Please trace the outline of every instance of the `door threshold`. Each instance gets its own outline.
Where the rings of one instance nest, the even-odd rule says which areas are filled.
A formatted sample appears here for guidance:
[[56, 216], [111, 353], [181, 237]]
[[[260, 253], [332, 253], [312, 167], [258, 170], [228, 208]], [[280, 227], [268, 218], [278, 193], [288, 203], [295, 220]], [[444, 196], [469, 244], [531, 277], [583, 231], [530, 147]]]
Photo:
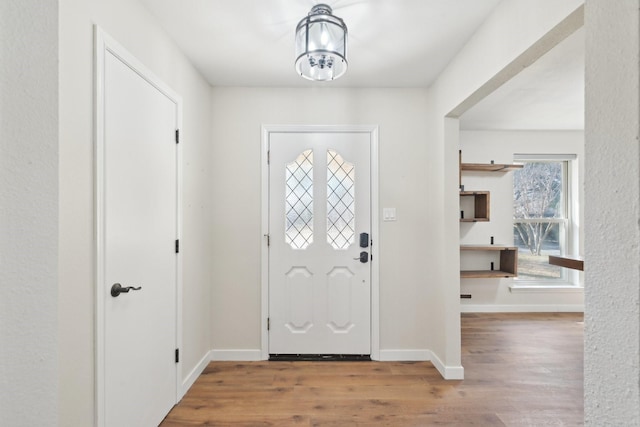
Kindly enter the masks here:
[[371, 355], [331, 354], [269, 354], [269, 361], [371, 361]]

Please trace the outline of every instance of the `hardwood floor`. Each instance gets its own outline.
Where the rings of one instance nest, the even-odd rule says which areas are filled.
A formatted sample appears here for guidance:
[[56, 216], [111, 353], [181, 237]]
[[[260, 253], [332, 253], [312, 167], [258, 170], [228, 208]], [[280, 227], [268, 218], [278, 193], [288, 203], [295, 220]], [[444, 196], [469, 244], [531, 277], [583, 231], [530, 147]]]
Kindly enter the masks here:
[[182, 400], [168, 415], [161, 426], [165, 427], [206, 425], [221, 426], [422, 426], [441, 425], [466, 426], [583, 426], [583, 337], [582, 314], [546, 314], [462, 314], [462, 361], [466, 372], [464, 381], [444, 381], [430, 362], [212, 362]]

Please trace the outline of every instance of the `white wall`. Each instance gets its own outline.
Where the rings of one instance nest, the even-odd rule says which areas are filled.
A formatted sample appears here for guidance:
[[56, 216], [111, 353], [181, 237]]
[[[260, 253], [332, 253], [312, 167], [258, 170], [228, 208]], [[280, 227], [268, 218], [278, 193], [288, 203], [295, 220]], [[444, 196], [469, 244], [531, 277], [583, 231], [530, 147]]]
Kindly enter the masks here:
[[[185, 341], [194, 340], [190, 364], [210, 345], [198, 341], [208, 335], [207, 327], [200, 328], [200, 319], [209, 317], [206, 284], [212, 272], [202, 264], [208, 257], [210, 230], [194, 226], [208, 217], [211, 176], [206, 166], [213, 156], [202, 142], [209, 139], [208, 88], [154, 24], [152, 19], [136, 3], [63, 0], [60, 6], [60, 174], [56, 176], [55, 90], [56, 2], [10, 1], [0, 2], [0, 70], [2, 149], [0, 176], [0, 206], [11, 206], [11, 211], [2, 210], [1, 262], [4, 279], [21, 291], [2, 300], [1, 424], [56, 425], [56, 338], [58, 334], [60, 425], [92, 425], [93, 412], [93, 217], [91, 24], [96, 21], [185, 97], [185, 135], [198, 142], [185, 151], [185, 184], [195, 188], [185, 193], [185, 235], [185, 277], [185, 301], [194, 331], [185, 333]], [[586, 257], [593, 266], [586, 271], [585, 417], [587, 425], [636, 425], [640, 420], [639, 361], [638, 220], [640, 169], [637, 140], [639, 124], [638, 73], [639, 0], [586, 0], [587, 70], [586, 188]], [[422, 340], [450, 363], [459, 358], [457, 287], [457, 142], [444, 146], [445, 132], [457, 127], [442, 118], [472, 94], [579, 2], [503, 2], [492, 19], [431, 90], [425, 118], [428, 145], [416, 152], [396, 150], [390, 137], [380, 157], [389, 156], [389, 163], [401, 160], [413, 169], [428, 156], [431, 170], [408, 173], [381, 161], [387, 181], [381, 183], [381, 206], [397, 205], [402, 216], [408, 208], [410, 226], [396, 224], [383, 227], [388, 260], [408, 240], [414, 246], [426, 236], [445, 265], [419, 284], [405, 284], [400, 290], [417, 290], [422, 298], [402, 320], [406, 322], [417, 305], [422, 311], [407, 324], [425, 328]], [[215, 111], [235, 122], [220, 130], [213, 142], [222, 147], [220, 137], [242, 145], [228, 154], [240, 154], [256, 167], [240, 169], [249, 174], [240, 189], [258, 195], [259, 148], [250, 149], [247, 135], [259, 145], [259, 129], [229, 134], [229, 129], [242, 128], [242, 115], [224, 115], [225, 104], [218, 102]], [[239, 263], [226, 270], [227, 283], [216, 281], [215, 296], [237, 297], [254, 309], [259, 278], [255, 271], [247, 275], [229, 274]], [[374, 122], [378, 116], [362, 117], [358, 107], [375, 96], [363, 96], [339, 117], [325, 111], [327, 121], [347, 123]], [[228, 331], [213, 333], [218, 344], [255, 347], [259, 331], [249, 332], [248, 339], [237, 339], [228, 323]], [[421, 252], [408, 262], [387, 266], [386, 281], [399, 269], [403, 278], [420, 276], [413, 264], [432, 252]], [[300, 122], [320, 123], [304, 110], [309, 104], [284, 92], [262, 95], [277, 101], [281, 94], [300, 109]], [[60, 180], [59, 279], [55, 278], [56, 181]], [[401, 330], [384, 329], [385, 345], [400, 346], [413, 341]], [[416, 197], [415, 178], [427, 179], [425, 202], [404, 202], [401, 196]], [[405, 132], [398, 123], [392, 127], [402, 150], [411, 146], [414, 132]], [[242, 110], [241, 90], [229, 90], [227, 97], [236, 112]], [[410, 299], [409, 292], [383, 309], [383, 319]], [[243, 319], [228, 310], [212, 320], [236, 321], [246, 333]], [[214, 178], [224, 180], [233, 168], [214, 158], [214, 165], [223, 169]], [[220, 185], [214, 195], [229, 203], [232, 191]], [[242, 230], [230, 213], [217, 213], [217, 219], [228, 219], [232, 230]], [[281, 117], [263, 101], [258, 108], [275, 121]], [[56, 286], [60, 281], [59, 325], [56, 331]], [[444, 230], [433, 235], [420, 228], [433, 223]], [[257, 234], [242, 232], [245, 242], [261, 239]], [[22, 241], [8, 235], [13, 230], [24, 230]], [[241, 205], [255, 209], [257, 201], [239, 200]], [[390, 282], [384, 301], [396, 293]], [[246, 309], [251, 324], [258, 326], [257, 318]], [[214, 237], [224, 236], [225, 228], [218, 226]], [[222, 245], [217, 243], [214, 250], [224, 258]], [[253, 256], [260, 250], [257, 242], [249, 250]], [[29, 193], [19, 192], [20, 185], [29, 186]], [[434, 212], [432, 205], [442, 206], [442, 213]], [[513, 29], [498, 25], [513, 21]], [[250, 217], [249, 227], [260, 230]], [[385, 106], [369, 106], [381, 113]], [[526, 7], [540, 7], [531, 14]], [[509, 9], [517, 13], [508, 19]]]
[[183, 324], [182, 373], [184, 378], [194, 369], [211, 348], [209, 322], [210, 315], [211, 251], [211, 173], [210, 88], [156, 23], [153, 17], [135, 0], [60, 0], [60, 235], [59, 346], [60, 368], [60, 425], [85, 426], [94, 424], [94, 296], [95, 289], [94, 239], [93, 96], [93, 25], [97, 24], [183, 97], [182, 161], [183, 169], [183, 232], [181, 248], [183, 255]]
[[[489, 79], [498, 73], [578, 7], [581, 1], [562, 2], [546, 1], [542, 4], [520, 1], [503, 3], [454, 61], [427, 96], [423, 90], [371, 90], [213, 88], [212, 124], [214, 137], [214, 201], [225, 209], [214, 209], [214, 268], [216, 274], [212, 298], [213, 350], [256, 350], [260, 348], [260, 208], [260, 125], [266, 124], [380, 124], [380, 206], [398, 208], [398, 222], [381, 224], [380, 248], [381, 328], [381, 350], [432, 350], [454, 377], [460, 375], [459, 274], [459, 237], [457, 179], [457, 144], [444, 145], [444, 117]], [[231, 175], [235, 178], [234, 185], [225, 185]]]
[[431, 333], [436, 326], [428, 321], [428, 312], [433, 303], [434, 276], [427, 272], [439, 269], [436, 261], [439, 248], [432, 244], [438, 221], [439, 205], [432, 203], [436, 189], [431, 183], [435, 181], [434, 171], [437, 160], [425, 138], [426, 89], [335, 89], [318, 87], [311, 89], [214, 88], [212, 92], [213, 108], [211, 119], [214, 149], [212, 160], [215, 208], [213, 214], [214, 268], [215, 274], [212, 300], [213, 350], [259, 350], [261, 342], [260, 292], [261, 208], [261, 125], [266, 124], [379, 124], [380, 168], [380, 207], [396, 207], [398, 222], [381, 222], [378, 255], [373, 262], [380, 262], [380, 341], [382, 350], [426, 350], [432, 346]]
[[[258, 350], [260, 346], [260, 196], [260, 125], [266, 124], [380, 124], [380, 207], [397, 207], [398, 222], [381, 223], [380, 250], [380, 350], [429, 350], [443, 364], [447, 378], [460, 378], [463, 374], [460, 364], [458, 174], [458, 141], [445, 141], [445, 116], [579, 7], [581, 0], [532, 2], [517, 0], [502, 3], [429, 91], [388, 89], [348, 90], [322, 88], [296, 89], [214, 88], [212, 119], [214, 152], [214, 199], [220, 208], [214, 210], [214, 269], [216, 273], [212, 298], [213, 350]], [[448, 125], [457, 132], [457, 120], [451, 120]], [[236, 179], [232, 185], [226, 185], [232, 175]]]
[[0, 265], [2, 294], [0, 298], [0, 426], [55, 425], [58, 415], [57, 299], [58, 285], [57, 247], [58, 243], [58, 40], [57, 1], [42, 2], [37, 0], [3, 0], [0, 4], [0, 138]]
[[[492, 159], [497, 163], [513, 163], [514, 154], [574, 154], [578, 156], [574, 163], [577, 169], [575, 186], [578, 190], [578, 201], [584, 201], [584, 133], [580, 131], [460, 131], [460, 146], [464, 163], [489, 163]], [[510, 290], [510, 286], [518, 283], [516, 279], [463, 279], [461, 283], [461, 294], [472, 294], [472, 299], [461, 300], [461, 311], [579, 311], [583, 309], [583, 289], [557, 289], [544, 291], [531, 289], [516, 289]], [[489, 244], [490, 236], [494, 236], [496, 244], [513, 245], [513, 173], [475, 173], [465, 172], [462, 176], [462, 183], [468, 191], [490, 191], [490, 222], [460, 223], [460, 244]], [[583, 229], [582, 210], [579, 210], [576, 223], [580, 242], [584, 240]], [[462, 264], [470, 261], [475, 254], [465, 254]], [[578, 284], [582, 284], [581, 274], [571, 274]]]
[[502, 1], [473, 37], [442, 73], [429, 90], [429, 108], [427, 141], [435, 148], [433, 153], [437, 158], [434, 181], [429, 183], [439, 190], [432, 202], [442, 208], [436, 224], [438, 232], [432, 242], [439, 250], [438, 270], [431, 272], [437, 284], [433, 291], [435, 298], [428, 308], [430, 324], [445, 326], [436, 330], [433, 351], [449, 366], [460, 366], [460, 303], [459, 252], [458, 133], [457, 117], [525, 66], [528, 60], [534, 60], [580, 25], [580, 11], [582, 0], [568, 0], [560, 2], [553, 0], [544, 0], [533, 2], [525, 0]]
[[612, 2], [605, 0], [587, 0], [585, 10], [586, 44], [586, 165], [585, 238], [586, 261], [585, 306], [585, 424], [589, 426], [615, 425], [620, 426], [640, 425], [640, 252], [638, 248], [640, 239], [640, 151], [638, 139], [640, 130], [640, 0], [623, 0]]

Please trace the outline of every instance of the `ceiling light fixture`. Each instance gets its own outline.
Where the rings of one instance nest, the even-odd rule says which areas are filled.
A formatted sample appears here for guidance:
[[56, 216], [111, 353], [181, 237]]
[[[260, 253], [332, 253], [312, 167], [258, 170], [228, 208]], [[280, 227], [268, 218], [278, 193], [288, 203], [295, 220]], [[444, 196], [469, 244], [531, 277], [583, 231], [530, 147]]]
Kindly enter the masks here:
[[295, 64], [297, 73], [307, 79], [317, 81], [327, 81], [337, 79], [345, 73], [348, 65], [346, 56], [347, 42], [347, 28], [343, 20], [333, 15], [331, 7], [325, 4], [317, 4], [312, 8], [307, 17], [303, 18], [297, 26], [295, 40], [296, 59]]

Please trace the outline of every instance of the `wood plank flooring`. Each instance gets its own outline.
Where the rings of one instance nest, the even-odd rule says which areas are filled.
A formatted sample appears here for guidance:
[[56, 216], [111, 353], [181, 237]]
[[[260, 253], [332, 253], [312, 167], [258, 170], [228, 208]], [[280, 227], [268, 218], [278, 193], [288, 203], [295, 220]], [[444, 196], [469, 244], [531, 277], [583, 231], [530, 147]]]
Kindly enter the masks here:
[[194, 426], [424, 426], [439, 425], [464, 426], [583, 426], [583, 334], [582, 315], [577, 313], [545, 313], [541, 314], [462, 314], [462, 360], [465, 371], [464, 381], [444, 381], [430, 362], [212, 362], [182, 400], [168, 415], [161, 427]]

